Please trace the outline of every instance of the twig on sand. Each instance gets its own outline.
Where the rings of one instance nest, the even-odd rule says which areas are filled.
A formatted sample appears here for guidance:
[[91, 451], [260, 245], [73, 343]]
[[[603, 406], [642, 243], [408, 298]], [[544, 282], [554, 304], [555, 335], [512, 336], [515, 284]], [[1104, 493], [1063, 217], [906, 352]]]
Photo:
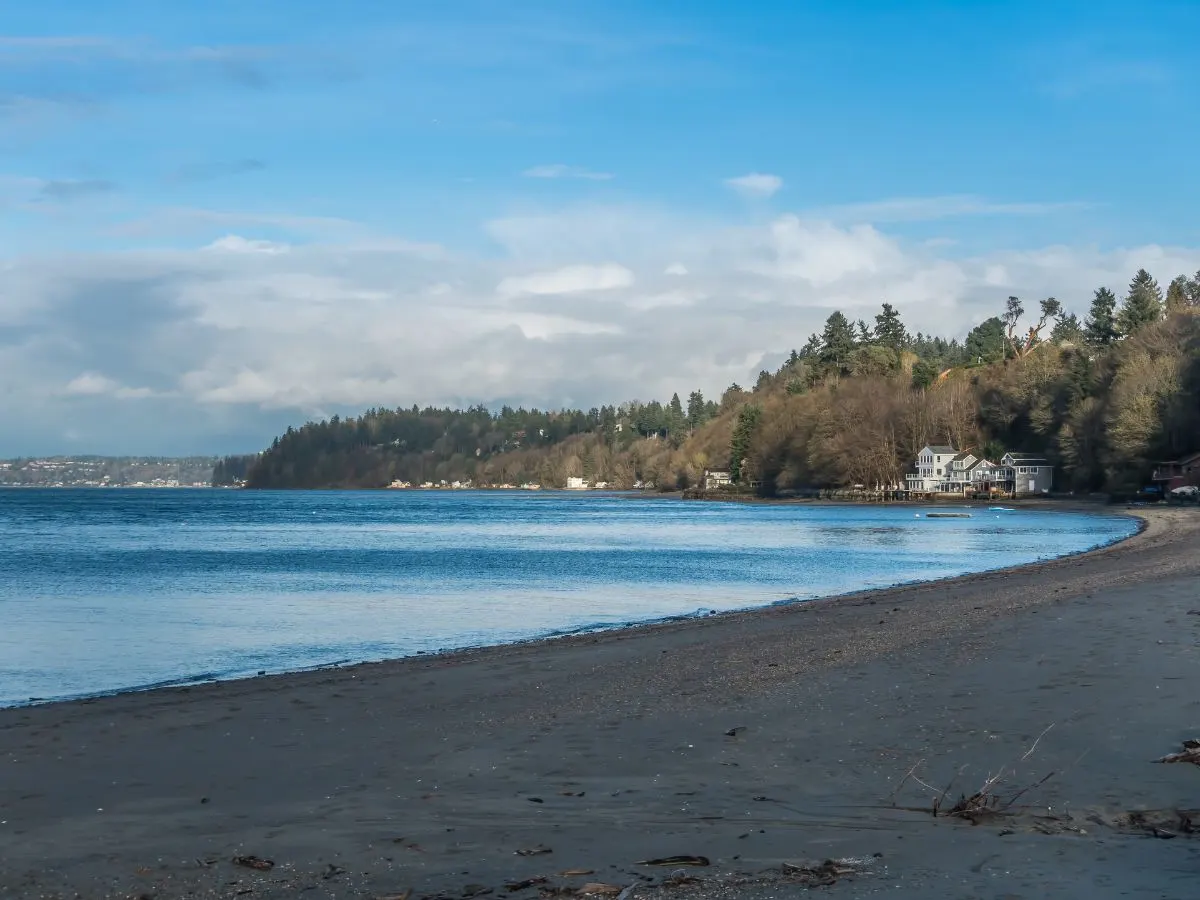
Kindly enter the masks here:
[[1022, 762], [1028, 759], [1035, 751], [1042, 738], [1054, 727], [1054, 723], [1051, 723], [1037, 738], [1026, 753], [1021, 758]]
[[[918, 762], [904, 777], [891, 798], [911, 779], [935, 795], [929, 810], [935, 817], [950, 817], [963, 819], [976, 823], [985, 818], [1009, 813], [1020, 799], [1031, 791], [1042, 786], [1057, 773], [1050, 772], [1039, 780], [1014, 790], [1009, 787], [1009, 782], [1016, 773], [1015, 766], [1003, 766], [996, 772], [987, 777], [980, 788], [970, 795], [961, 795], [959, 801], [947, 809], [945, 805], [946, 799], [957, 780], [965, 770], [966, 766], [961, 767], [944, 789], [940, 792], [919, 777], [915, 772], [922, 763]], [[1055, 725], [1052, 724], [1042, 731], [1017, 762], [1025, 762], [1035, 753], [1042, 739]], [[1200, 744], [1197, 744], [1197, 756], [1200, 761]]]

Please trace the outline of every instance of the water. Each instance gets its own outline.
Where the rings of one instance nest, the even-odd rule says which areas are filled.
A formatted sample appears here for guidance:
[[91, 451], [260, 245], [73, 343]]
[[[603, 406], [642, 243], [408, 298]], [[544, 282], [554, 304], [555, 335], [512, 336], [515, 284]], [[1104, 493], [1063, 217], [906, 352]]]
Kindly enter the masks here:
[[1132, 520], [1094, 515], [977, 509], [969, 519], [925, 519], [912, 507], [832, 507], [741, 505], [584, 494], [473, 492], [260, 492], [159, 490], [0, 490], [0, 706], [151, 686], [384, 658], [803, 599], [1013, 565], [1092, 548], [1134, 532]]

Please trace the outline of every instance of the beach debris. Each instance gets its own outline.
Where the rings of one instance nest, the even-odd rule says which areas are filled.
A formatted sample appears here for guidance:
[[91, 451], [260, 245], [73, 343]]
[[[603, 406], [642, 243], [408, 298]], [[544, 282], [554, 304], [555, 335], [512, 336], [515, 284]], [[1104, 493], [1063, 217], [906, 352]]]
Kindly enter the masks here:
[[1169, 754], [1154, 761], [1157, 763], [1189, 763], [1200, 766], [1200, 740], [1191, 739], [1193, 740], [1187, 740], [1182, 743], [1183, 750], [1180, 752]]
[[469, 884], [463, 888], [461, 896], [465, 900], [472, 898], [480, 897], [489, 895], [493, 893], [493, 889], [484, 885], [476, 884]]
[[1168, 839], [1183, 835], [1188, 836], [1200, 835], [1200, 810], [1189, 810], [1171, 808], [1156, 810], [1135, 810], [1123, 813], [1113, 818], [1094, 814], [1088, 819], [1098, 825], [1113, 828], [1119, 831], [1129, 831], [1140, 832], [1157, 838]]
[[553, 852], [551, 848], [541, 844], [534, 847], [516, 850], [515, 855], [527, 857], [549, 854]]
[[[967, 767], [961, 767], [943, 790], [939, 791], [916, 774], [923, 761], [919, 759], [900, 781], [890, 798], [893, 802], [900, 789], [910, 780], [932, 793], [934, 797], [931, 806], [909, 809], [931, 813], [934, 817], [948, 817], [961, 819], [977, 824], [986, 819], [1014, 815], [1017, 801], [1030, 792], [1042, 786], [1058, 773], [1052, 771], [1037, 781], [1015, 790], [1008, 786], [1009, 779], [1016, 774], [1016, 764], [1001, 767], [996, 773], [988, 776], [981, 787], [971, 795], [961, 794], [959, 800], [952, 806], [946, 807], [946, 801], [957, 779]], [[1033, 755], [1043, 738], [1055, 726], [1051, 723], [1034, 741], [1017, 763], [1024, 763]]]
[[618, 895], [617, 900], [631, 900], [631, 899], [637, 886], [632, 884], [628, 886]]
[[667, 876], [662, 880], [661, 885], [665, 887], [680, 887], [702, 883], [702, 879], [690, 874], [685, 869], [679, 869]]
[[650, 859], [637, 862], [636, 865], [647, 866], [689, 866], [706, 867], [711, 864], [707, 857], [695, 855], [679, 855], [667, 857]]
[[604, 883], [594, 882], [585, 884], [578, 889], [578, 894], [582, 896], [616, 896], [621, 894], [624, 890], [623, 886]]
[[724, 732], [724, 735], [730, 737], [736, 737], [747, 730], [747, 726], [736, 726]]
[[331, 863], [326, 866], [326, 868], [322, 874], [322, 878], [325, 880], [330, 880], [346, 872], [345, 868]]
[[576, 869], [567, 869], [557, 874], [561, 877], [577, 877], [595, 874], [593, 869], [574, 868]]
[[529, 802], [541, 804], [545, 801], [539, 797], [528, 797], [527, 799]]
[[410, 888], [396, 894], [382, 895], [375, 898], [375, 900], [409, 900], [412, 896], [412, 889]]
[[839, 879], [860, 872], [865, 865], [860, 861], [849, 859], [828, 859], [818, 864], [805, 864], [783, 863], [781, 867], [783, 875], [792, 880], [798, 880], [810, 886], [827, 886], [835, 884]]
[[548, 879], [544, 876], [537, 876], [523, 880], [506, 882], [504, 887], [510, 892], [516, 892], [525, 890], [531, 887], [547, 883]]
[[254, 855], [242, 855], [233, 857], [233, 863], [240, 866], [261, 871], [268, 871], [274, 867], [274, 861], [268, 859], [264, 859]]
[[560, 794], [561, 796], [570, 797], [584, 797], [587, 793], [583, 791], [574, 792], [570, 791], [561, 791]]

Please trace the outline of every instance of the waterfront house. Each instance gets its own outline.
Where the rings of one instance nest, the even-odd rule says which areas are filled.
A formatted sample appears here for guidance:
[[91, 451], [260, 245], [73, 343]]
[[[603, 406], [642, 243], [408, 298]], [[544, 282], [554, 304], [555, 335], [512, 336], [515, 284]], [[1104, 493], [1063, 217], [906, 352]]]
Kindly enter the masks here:
[[1164, 494], [1180, 487], [1200, 484], [1200, 452], [1196, 452], [1174, 461], [1160, 462], [1156, 467], [1152, 476], [1152, 481], [1161, 489]]
[[1009, 452], [1001, 460], [1001, 465], [1005, 470], [1007, 489], [1016, 496], [1026, 496], [1046, 494], [1052, 489], [1053, 475], [1053, 468], [1045, 458], [1034, 455]]
[[727, 471], [706, 470], [704, 474], [704, 482], [706, 490], [712, 490], [728, 486], [732, 483], [731, 474]]
[[[998, 464], [976, 456], [969, 451], [960, 451], [949, 445], [931, 445], [922, 449], [915, 463], [915, 471], [906, 476], [904, 488], [911, 493], [934, 494], [967, 495], [997, 491], [1018, 496], [1043, 495], [1051, 490], [1053, 478], [1053, 468], [1046, 459], [1033, 455], [1007, 452]], [[1200, 454], [1196, 454], [1196, 472], [1200, 477]]]
[[963, 451], [954, 455], [945, 466], [943, 476], [937, 487], [938, 492], [964, 494], [973, 489], [973, 478], [972, 471], [981, 461], [969, 451]]
[[954, 447], [947, 445], [931, 445], [923, 448], [918, 455], [915, 467], [916, 471], [905, 476], [905, 490], [918, 493], [931, 493], [938, 490], [938, 485], [944, 481], [945, 472], [949, 467], [950, 461], [960, 454]]
[[583, 477], [567, 477], [566, 484], [566, 490], [587, 490], [589, 486], [588, 482]]
[[988, 494], [994, 491], [1007, 491], [1008, 475], [1004, 466], [982, 458], [971, 468], [972, 484], [971, 492]]

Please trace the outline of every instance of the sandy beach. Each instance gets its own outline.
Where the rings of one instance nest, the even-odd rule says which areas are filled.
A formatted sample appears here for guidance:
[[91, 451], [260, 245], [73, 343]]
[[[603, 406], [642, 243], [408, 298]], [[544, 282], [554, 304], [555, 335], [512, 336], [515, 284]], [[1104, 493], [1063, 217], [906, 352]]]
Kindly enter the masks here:
[[[923, 898], [1200, 897], [1200, 844], [1176, 811], [1200, 810], [1200, 770], [1150, 762], [1200, 734], [1200, 553], [1200, 512], [1153, 508], [1142, 533], [1111, 548], [1029, 567], [738, 614], [433, 657], [0, 711], [0, 897], [433, 898], [575, 896], [587, 884], [596, 896], [657, 897], [790, 897], [827, 883], [831, 896]], [[997, 773], [1005, 810], [978, 823], [930, 812], [941, 796], [943, 811]], [[639, 863], [684, 856], [663, 866]]]

